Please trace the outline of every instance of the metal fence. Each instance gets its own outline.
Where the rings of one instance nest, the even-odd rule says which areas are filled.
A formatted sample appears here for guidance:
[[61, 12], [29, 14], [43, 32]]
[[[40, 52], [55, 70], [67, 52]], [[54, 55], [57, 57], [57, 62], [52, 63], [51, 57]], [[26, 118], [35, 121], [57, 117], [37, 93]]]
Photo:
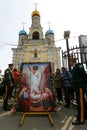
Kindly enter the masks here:
[[83, 63], [86, 67], [87, 65], [87, 46], [83, 46], [85, 45], [81, 46], [77, 47], [77, 46], [70, 49], [69, 48], [69, 53], [66, 51], [63, 51], [62, 49], [62, 65], [67, 68], [68, 68], [68, 53], [70, 56], [71, 59], [75, 58], [77, 63]]

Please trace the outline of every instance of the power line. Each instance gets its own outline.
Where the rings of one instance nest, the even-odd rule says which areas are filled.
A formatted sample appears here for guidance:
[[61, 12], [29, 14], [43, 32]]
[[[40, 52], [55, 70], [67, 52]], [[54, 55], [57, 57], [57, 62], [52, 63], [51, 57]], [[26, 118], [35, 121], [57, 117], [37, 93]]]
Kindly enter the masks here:
[[17, 42], [12, 42], [0, 41], [0, 44], [3, 45], [8, 45], [13, 46], [17, 46], [17, 44], [11, 44], [14, 43], [19, 43]]
[[[2, 44], [14, 46], [18, 46], [16, 44], [12, 44], [6, 43], [2, 43]], [[1, 44], [1, 43], [0, 42], [0, 44]]]
[[[13, 43], [17, 43], [19, 42], [14, 42], [8, 41], [10, 42], [0, 41], [0, 44], [3, 45], [16, 46], [19, 44], [11, 44]], [[64, 39], [65, 38], [54, 41], [52, 42], [56, 42], [66, 40]], [[73, 37], [68, 37], [71, 38], [77, 38], [79, 36], [75, 36]]]

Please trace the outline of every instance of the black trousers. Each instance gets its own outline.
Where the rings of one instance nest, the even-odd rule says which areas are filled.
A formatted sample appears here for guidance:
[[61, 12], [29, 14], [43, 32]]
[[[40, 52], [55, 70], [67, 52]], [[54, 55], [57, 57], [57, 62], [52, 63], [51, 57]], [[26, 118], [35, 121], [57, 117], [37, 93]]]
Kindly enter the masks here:
[[85, 116], [84, 118], [85, 114], [85, 106], [84, 102], [85, 104], [84, 94], [84, 90], [82, 88], [78, 88], [80, 89], [76, 90], [76, 94], [77, 108], [77, 120], [81, 121], [79, 122], [84, 122], [85, 120]]
[[66, 87], [62, 88], [64, 89], [65, 101], [67, 107], [70, 107], [70, 99], [71, 91], [71, 87]]
[[10, 98], [13, 90], [13, 86], [11, 87], [6, 85], [5, 89], [5, 93], [4, 97], [3, 106], [5, 109], [8, 105], [8, 102], [9, 96]]
[[58, 101], [62, 101], [62, 88], [56, 88], [57, 96]]

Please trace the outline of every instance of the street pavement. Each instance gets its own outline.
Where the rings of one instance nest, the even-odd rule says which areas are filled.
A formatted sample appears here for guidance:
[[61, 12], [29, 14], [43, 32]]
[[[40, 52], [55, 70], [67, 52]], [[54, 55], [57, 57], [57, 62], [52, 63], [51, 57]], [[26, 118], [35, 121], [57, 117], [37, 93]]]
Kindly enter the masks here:
[[[87, 120], [85, 120], [85, 124], [79, 125], [78, 126], [72, 125], [72, 121], [75, 120], [76, 111], [76, 107], [75, 105], [71, 103], [71, 107], [70, 108], [66, 108], [65, 109], [64, 104], [58, 104], [57, 106], [59, 110], [58, 112], [51, 113], [51, 116], [54, 122], [53, 126], [52, 124], [51, 124], [49, 119], [48, 116], [34, 115], [30, 115], [25, 117], [23, 122], [21, 126], [20, 123], [21, 118], [22, 120], [22, 114], [24, 113], [18, 112], [14, 114], [12, 111], [4, 111], [2, 105], [2, 101], [4, 100], [0, 99], [0, 130], [87, 130]], [[12, 100], [11, 103], [13, 102]]]

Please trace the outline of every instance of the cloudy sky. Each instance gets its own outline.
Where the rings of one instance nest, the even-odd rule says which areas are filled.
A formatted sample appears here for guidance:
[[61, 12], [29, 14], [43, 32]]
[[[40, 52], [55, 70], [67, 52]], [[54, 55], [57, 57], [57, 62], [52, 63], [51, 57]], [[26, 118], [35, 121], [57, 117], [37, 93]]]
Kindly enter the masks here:
[[54, 31], [55, 35], [56, 46], [60, 47], [61, 45], [62, 49], [66, 49], [66, 45], [65, 40], [61, 40], [63, 39], [63, 34], [65, 30], [70, 30], [70, 37], [69, 42], [70, 46], [72, 46], [78, 43], [78, 36], [82, 34], [83, 35], [87, 35], [87, 21], [86, 16], [87, 10], [87, 6], [86, 2], [87, 0], [0, 0], [0, 68], [3, 72], [8, 66], [8, 64], [12, 62], [12, 55], [13, 53], [11, 49], [16, 47], [18, 43], [18, 35], [19, 31], [23, 29], [23, 22], [27, 24], [24, 25], [25, 30], [29, 33], [29, 28], [31, 25], [31, 14], [32, 12], [35, 8], [35, 2], [37, 2], [38, 3], [37, 8], [41, 15], [41, 25], [43, 28], [44, 34], [48, 29], [48, 22], [50, 22], [50, 28]]

